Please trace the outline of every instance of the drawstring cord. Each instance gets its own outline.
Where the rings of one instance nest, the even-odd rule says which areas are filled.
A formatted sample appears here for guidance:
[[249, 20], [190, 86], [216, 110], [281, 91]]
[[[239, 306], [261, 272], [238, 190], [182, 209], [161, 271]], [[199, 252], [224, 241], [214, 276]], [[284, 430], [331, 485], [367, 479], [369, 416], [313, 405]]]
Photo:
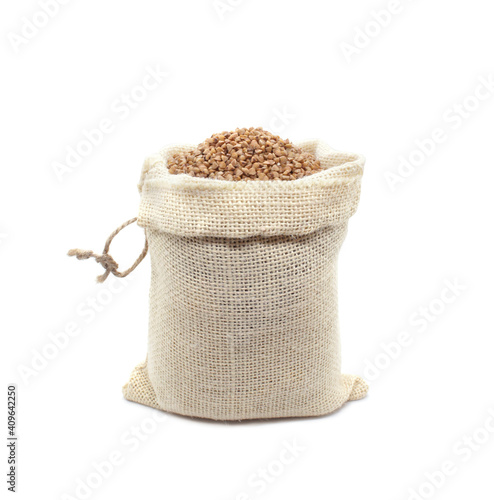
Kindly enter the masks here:
[[129, 225], [137, 221], [137, 217], [136, 217], [124, 223], [111, 233], [106, 242], [102, 254], [97, 254], [90, 250], [71, 249], [68, 253], [69, 256], [74, 256], [80, 260], [85, 260], [93, 257], [105, 270], [103, 274], [97, 277], [97, 282], [101, 283], [105, 281], [110, 274], [110, 273], [117, 277], [121, 278], [125, 277], [135, 269], [146, 256], [148, 249], [148, 243], [146, 238], [146, 240], [144, 248], [140, 255], [130, 268], [123, 272], [118, 271], [118, 264], [108, 252], [113, 238], [123, 229]]

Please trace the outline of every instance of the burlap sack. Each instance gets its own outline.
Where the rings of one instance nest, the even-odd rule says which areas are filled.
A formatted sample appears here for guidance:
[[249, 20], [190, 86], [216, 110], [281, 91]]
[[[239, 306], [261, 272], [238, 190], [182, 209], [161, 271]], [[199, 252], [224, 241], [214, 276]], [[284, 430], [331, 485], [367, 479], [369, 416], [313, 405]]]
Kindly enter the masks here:
[[348, 401], [363, 398], [368, 387], [360, 377], [341, 374], [337, 302], [337, 256], [346, 233], [348, 220], [357, 208], [364, 162], [363, 156], [335, 151], [317, 140], [297, 145], [316, 155], [326, 170], [294, 181], [224, 181], [169, 174], [166, 165], [167, 157], [176, 152], [190, 150], [193, 146], [170, 147], [145, 162], [140, 183], [141, 197], [138, 224], [146, 229], [152, 265], [148, 349], [147, 361], [136, 367], [123, 391], [126, 399], [174, 413], [220, 420], [233, 420], [320, 415], [330, 413]]

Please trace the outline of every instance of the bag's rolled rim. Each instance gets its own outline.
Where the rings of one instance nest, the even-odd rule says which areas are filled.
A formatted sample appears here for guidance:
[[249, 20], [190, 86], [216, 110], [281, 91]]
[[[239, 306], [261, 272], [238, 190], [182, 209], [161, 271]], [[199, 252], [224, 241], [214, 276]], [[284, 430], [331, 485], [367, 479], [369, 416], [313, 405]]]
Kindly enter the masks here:
[[192, 145], [169, 146], [156, 155], [147, 159], [143, 167], [140, 186], [141, 194], [138, 223], [142, 227], [180, 236], [204, 236], [245, 238], [253, 236], [293, 236], [309, 234], [321, 228], [346, 222], [355, 213], [359, 200], [361, 179], [365, 160], [361, 155], [334, 150], [320, 140], [296, 144], [306, 151], [312, 152], [321, 161], [322, 171], [294, 180], [257, 180], [231, 181], [197, 177], [186, 174], [170, 174], [167, 167], [167, 160], [170, 154], [189, 151]]

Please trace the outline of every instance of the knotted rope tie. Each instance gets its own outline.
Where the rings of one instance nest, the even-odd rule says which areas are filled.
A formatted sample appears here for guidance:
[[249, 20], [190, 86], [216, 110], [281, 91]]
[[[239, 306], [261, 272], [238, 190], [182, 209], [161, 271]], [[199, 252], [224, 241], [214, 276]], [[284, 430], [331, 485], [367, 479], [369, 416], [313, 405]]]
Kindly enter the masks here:
[[140, 255], [130, 268], [123, 272], [118, 271], [118, 263], [108, 253], [113, 238], [123, 229], [127, 226], [137, 221], [137, 217], [132, 219], [131, 219], [120, 226], [108, 237], [102, 254], [97, 254], [90, 250], [71, 249], [68, 253], [69, 256], [74, 256], [80, 260], [85, 260], [93, 257], [98, 263], [102, 265], [105, 270], [103, 274], [97, 277], [97, 282], [103, 283], [110, 274], [110, 273], [117, 277], [121, 278], [125, 277], [135, 269], [146, 256], [148, 249], [148, 243], [146, 238], [146, 240], [144, 248]]

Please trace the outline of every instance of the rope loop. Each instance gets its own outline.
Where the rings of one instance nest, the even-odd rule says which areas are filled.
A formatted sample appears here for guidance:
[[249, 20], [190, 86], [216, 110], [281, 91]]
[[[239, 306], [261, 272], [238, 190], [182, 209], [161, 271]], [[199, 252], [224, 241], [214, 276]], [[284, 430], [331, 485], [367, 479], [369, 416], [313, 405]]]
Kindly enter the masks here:
[[123, 229], [129, 225], [137, 221], [137, 217], [136, 217], [124, 223], [111, 233], [106, 242], [102, 254], [98, 254], [90, 250], [73, 249], [69, 250], [68, 255], [70, 256], [74, 256], [79, 260], [84, 260], [93, 258], [106, 270], [103, 274], [97, 277], [97, 282], [101, 283], [105, 281], [110, 274], [120, 278], [126, 277], [128, 275], [135, 269], [146, 256], [148, 249], [148, 243], [146, 238], [144, 249], [132, 266], [123, 272], [118, 271], [118, 264], [108, 252], [112, 241], [117, 234]]

